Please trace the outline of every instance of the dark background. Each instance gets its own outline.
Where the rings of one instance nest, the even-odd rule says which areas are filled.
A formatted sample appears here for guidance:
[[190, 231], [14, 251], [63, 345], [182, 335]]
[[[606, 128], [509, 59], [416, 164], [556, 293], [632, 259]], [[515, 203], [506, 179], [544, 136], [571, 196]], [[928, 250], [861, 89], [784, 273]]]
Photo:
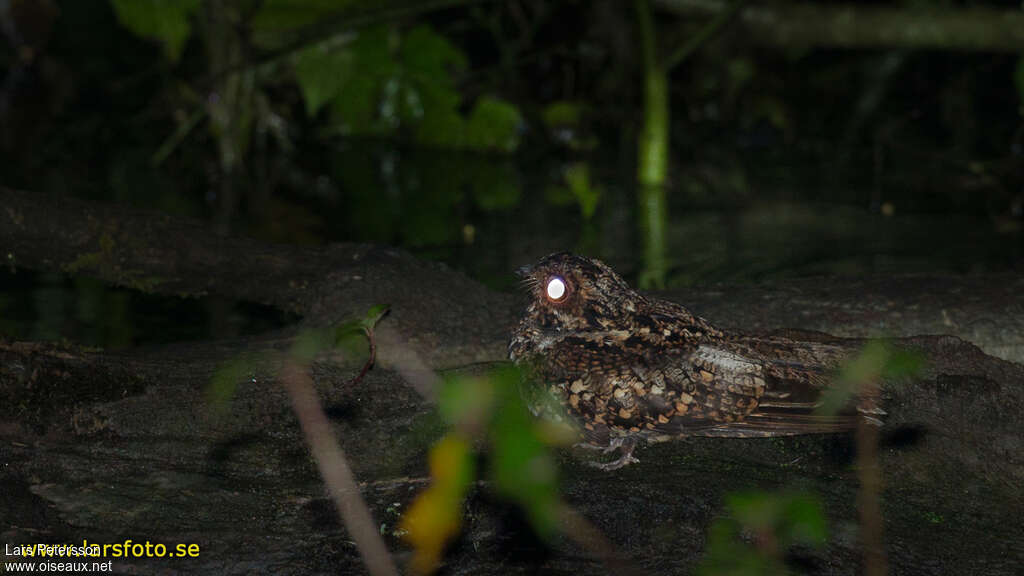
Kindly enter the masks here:
[[[635, 281], [643, 264], [635, 184], [636, 140], [643, 115], [643, 73], [633, 2], [555, 2], [551, 1], [412, 3], [285, 1], [155, 3], [166, 7], [131, 10], [131, 1], [5, 2], [0, 57], [0, 182], [12, 188], [119, 203], [205, 219], [218, 231], [286, 243], [372, 242], [401, 246], [427, 258], [442, 260], [498, 289], [511, 286], [510, 269], [555, 250], [569, 249], [601, 257]], [[947, 46], [881, 45], [845, 46], [825, 40], [784, 42], [734, 16], [670, 71], [667, 287], [724, 282], [756, 282], [797, 276], [908, 273], [968, 273], [1019, 270], [1022, 256], [1022, 67], [1019, 56], [1004, 46], [964, 50], [953, 29]], [[169, 309], [198, 316], [188, 326], [202, 325], [203, 309], [42, 274], [4, 272], [0, 288], [3, 334], [121, 346], [153, 339], [187, 338], [179, 323], [160, 323]], [[658, 53], [669, 53], [705, 28], [713, 14], [675, 10], [670, 2], [654, 4]], [[877, 7], [927, 15], [968, 8], [1014, 9], [1014, 2], [910, 5], [877, 2]], [[239, 308], [238, 330], [258, 329], [266, 320]], [[813, 30], [821, 24], [794, 16], [788, 22], [796, 30]], [[770, 11], [786, 5], [751, 4]]]

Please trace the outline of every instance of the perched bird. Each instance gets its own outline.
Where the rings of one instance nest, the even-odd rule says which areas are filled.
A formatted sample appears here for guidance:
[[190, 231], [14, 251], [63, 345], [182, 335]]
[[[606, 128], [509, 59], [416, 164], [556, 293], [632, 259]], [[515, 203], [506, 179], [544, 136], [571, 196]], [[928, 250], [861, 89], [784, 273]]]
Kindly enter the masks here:
[[[872, 398], [860, 398], [857, 409], [830, 416], [815, 413], [823, 389], [829, 384], [833, 372], [850, 354], [849, 348], [828, 337], [794, 340], [781, 335], [756, 336], [725, 332], [675, 303], [639, 294], [605, 264], [597, 260], [568, 253], [556, 253], [517, 271], [531, 298], [526, 313], [513, 332], [509, 346], [510, 357], [539, 387], [525, 397], [534, 414], [554, 416], [567, 413], [581, 429], [583, 445], [621, 453], [618, 460], [598, 466], [610, 470], [638, 461], [631, 454], [639, 441], [658, 441], [685, 436], [761, 437], [842, 431], [854, 427], [861, 416], [877, 423], [873, 415], [881, 414]], [[552, 410], [551, 397], [565, 410]]]

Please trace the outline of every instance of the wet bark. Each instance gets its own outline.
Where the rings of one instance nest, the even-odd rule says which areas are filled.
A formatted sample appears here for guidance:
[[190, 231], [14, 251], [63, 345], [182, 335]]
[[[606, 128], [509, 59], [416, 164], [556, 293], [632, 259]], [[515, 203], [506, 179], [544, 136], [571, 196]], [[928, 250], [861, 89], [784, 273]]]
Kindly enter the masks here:
[[[165, 544], [199, 543], [200, 557], [189, 559], [114, 559], [115, 571], [125, 573], [317, 574], [362, 572], [358, 553], [337, 520], [276, 373], [291, 336], [285, 333], [262, 338], [176, 345], [114, 353], [41, 343], [0, 343], [0, 531], [6, 543], [148, 540]], [[419, 353], [429, 369], [474, 370], [473, 363], [501, 361], [516, 298], [488, 290], [445, 267], [419, 261], [399, 251], [350, 244], [317, 249], [276, 246], [210, 235], [201, 225], [159, 215], [0, 190], [0, 248], [20, 266], [87, 274], [156, 292], [197, 295], [211, 293], [269, 303], [304, 314], [307, 324], [331, 322], [363, 313], [372, 304], [391, 302], [393, 312], [381, 322], [380, 364], [359, 384], [348, 383], [361, 367], [362, 358], [322, 357], [312, 364], [314, 380], [380, 530], [401, 562], [407, 553], [395, 533], [397, 518], [424, 484], [426, 448], [443, 430], [430, 402], [393, 369], [404, 346]], [[894, 574], [1014, 574], [1024, 560], [1022, 527], [1024, 467], [1020, 415], [1024, 409], [1024, 366], [992, 357], [958, 338], [937, 336], [901, 340], [929, 358], [921, 379], [887, 385], [880, 455], [885, 547]], [[703, 555], [707, 527], [722, 511], [722, 496], [738, 489], [803, 489], [822, 495], [829, 520], [829, 544], [822, 550], [795, 550], [792, 557], [811, 574], [857, 574], [859, 557], [853, 439], [847, 436], [811, 436], [780, 439], [695, 439], [638, 449], [640, 463], [609, 474], [583, 465], [589, 454], [562, 453], [565, 497], [642, 570], [652, 574], [691, 573]], [[763, 288], [693, 290], [675, 295], [715, 320], [752, 329], [799, 325], [840, 332], [902, 326], [915, 302], [923, 319], [943, 308], [950, 319], [989, 315], [995, 322], [1020, 303], [1019, 280], [982, 281], [962, 278], [799, 284]], [[605, 573], [597, 562], [562, 538], [545, 546], [530, 537], [521, 520], [482, 483], [467, 506], [466, 533], [449, 554], [444, 573]], [[232, 401], [224, 406], [209, 399], [209, 382], [218, 367], [246, 352], [249, 359]], [[912, 296], [918, 280], [933, 289]]]

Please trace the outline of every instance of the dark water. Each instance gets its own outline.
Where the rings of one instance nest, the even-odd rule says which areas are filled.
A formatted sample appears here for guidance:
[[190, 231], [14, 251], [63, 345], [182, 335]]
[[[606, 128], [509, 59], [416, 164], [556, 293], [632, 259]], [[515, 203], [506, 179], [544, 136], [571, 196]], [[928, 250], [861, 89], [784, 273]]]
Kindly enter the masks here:
[[[553, 251], [573, 250], [605, 259], [633, 282], [642, 261], [629, 159], [623, 154], [594, 154], [584, 157], [535, 154], [512, 158], [338, 144], [309, 159], [302, 172], [314, 177], [282, 181], [274, 193], [240, 197], [230, 227], [234, 232], [272, 241], [304, 244], [355, 241], [401, 246], [421, 257], [443, 261], [498, 290], [512, 289], [514, 268]], [[756, 151], [682, 163], [673, 175], [667, 244], [669, 260], [668, 286], [774, 281], [815, 275], [950, 274], [1021, 270], [1024, 259], [1024, 234], [1011, 202], [997, 191], [973, 189], [949, 177], [945, 187], [928, 187], [928, 177], [911, 182], [891, 174], [881, 179], [855, 167], [838, 176], [835, 164], [817, 158]], [[291, 319], [264, 307], [212, 298], [190, 299], [147, 295], [88, 279], [18, 270], [0, 271], [0, 336], [18, 339], [67, 340], [88, 345], [111, 347], [256, 333], [286, 324]], [[122, 168], [102, 199], [215, 221], [219, 199], [193, 184], [146, 184], [147, 171]]]
[[265, 306], [242, 302], [233, 302], [215, 298], [182, 298], [152, 295], [108, 285], [98, 280], [80, 277], [70, 278], [60, 274], [4, 269], [0, 271], [0, 337], [49, 341], [67, 341], [84, 345], [116, 348], [246, 334], [254, 334], [286, 325], [290, 319], [287, 315]]

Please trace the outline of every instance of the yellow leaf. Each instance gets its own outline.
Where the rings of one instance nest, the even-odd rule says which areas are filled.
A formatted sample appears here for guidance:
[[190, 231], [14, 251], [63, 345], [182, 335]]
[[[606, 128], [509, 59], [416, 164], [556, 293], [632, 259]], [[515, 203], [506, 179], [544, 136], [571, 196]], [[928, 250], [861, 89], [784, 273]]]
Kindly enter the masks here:
[[438, 567], [444, 547], [460, 531], [462, 518], [462, 503], [466, 491], [474, 476], [472, 456], [469, 443], [459, 435], [449, 434], [432, 448], [429, 457], [430, 470], [433, 481], [431, 486], [417, 497], [403, 518], [400, 527], [405, 533], [405, 538], [414, 548], [411, 570], [419, 574], [430, 574]]

